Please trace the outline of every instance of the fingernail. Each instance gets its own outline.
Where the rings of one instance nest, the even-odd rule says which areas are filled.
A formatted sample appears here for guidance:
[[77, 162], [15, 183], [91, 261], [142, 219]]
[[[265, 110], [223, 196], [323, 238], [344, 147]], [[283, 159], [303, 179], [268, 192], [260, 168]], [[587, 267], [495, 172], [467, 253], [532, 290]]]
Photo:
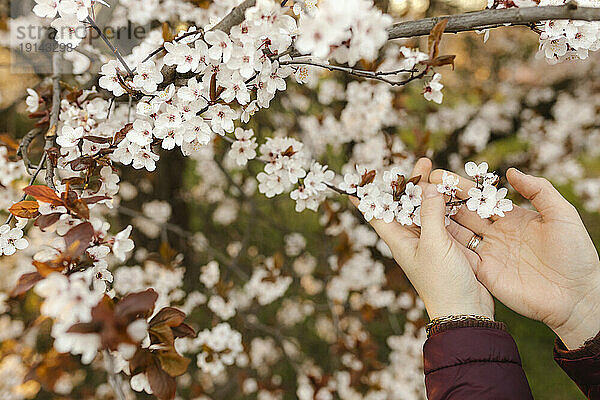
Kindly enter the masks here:
[[427, 199], [433, 198], [439, 195], [435, 186], [430, 184], [431, 185], [426, 185], [424, 189], [424, 194], [426, 199]]
[[518, 169], [513, 167], [513, 169], [517, 174], [518, 175], [522, 176], [525, 175], [525, 174]]

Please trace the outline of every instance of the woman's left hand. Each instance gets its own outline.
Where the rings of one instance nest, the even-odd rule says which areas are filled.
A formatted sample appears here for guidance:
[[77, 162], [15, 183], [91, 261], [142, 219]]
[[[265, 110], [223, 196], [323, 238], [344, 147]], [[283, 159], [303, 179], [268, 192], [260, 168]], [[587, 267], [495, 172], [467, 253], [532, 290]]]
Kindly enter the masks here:
[[[379, 235], [388, 245], [395, 259], [415, 288], [423, 301], [431, 319], [451, 315], [479, 315], [494, 318], [494, 304], [493, 299], [485, 287], [476, 279], [473, 270], [478, 261], [478, 256], [456, 241], [445, 227], [445, 201], [443, 195], [437, 192], [435, 185], [428, 183], [432, 165], [430, 159], [422, 158], [415, 165], [412, 176], [422, 175], [419, 185], [423, 188], [421, 211], [421, 228], [414, 226], [404, 226], [397, 222], [386, 223], [380, 220], [371, 219], [371, 224]], [[354, 204], [358, 205], [358, 199], [351, 198]]]

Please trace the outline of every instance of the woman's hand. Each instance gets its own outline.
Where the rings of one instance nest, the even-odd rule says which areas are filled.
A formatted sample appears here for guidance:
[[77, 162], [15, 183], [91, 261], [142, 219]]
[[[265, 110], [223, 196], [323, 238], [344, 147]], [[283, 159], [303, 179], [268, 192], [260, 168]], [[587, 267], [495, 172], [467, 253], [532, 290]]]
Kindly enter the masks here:
[[[530, 201], [537, 211], [516, 207], [504, 217], [493, 220], [482, 219], [475, 213], [464, 207], [452, 218], [460, 224], [452, 224], [449, 229], [453, 237], [465, 247], [475, 232], [483, 238], [475, 250], [481, 259], [473, 264], [476, 277], [502, 302], [520, 314], [544, 322], [558, 335], [569, 349], [580, 347], [588, 339], [595, 336], [600, 329], [600, 263], [597, 252], [575, 208], [545, 179], [524, 174], [513, 168], [507, 172], [508, 181], [521, 195]], [[468, 191], [475, 183], [461, 177], [459, 197], [466, 196]], [[441, 183], [443, 171], [437, 170], [430, 174], [430, 183]]]
[[[421, 175], [421, 185], [423, 189], [421, 212], [421, 229], [414, 226], [404, 226], [397, 222], [387, 223], [374, 219], [370, 222], [379, 235], [388, 245], [395, 259], [404, 271], [423, 301], [431, 319], [450, 315], [469, 314], [487, 316], [493, 319], [494, 309], [493, 299], [485, 287], [477, 280], [473, 271], [479, 259], [476, 254], [468, 250], [454, 239], [445, 228], [445, 207], [444, 198], [428, 180], [431, 169], [431, 161], [425, 158], [418, 160], [411, 176]], [[359, 204], [357, 198], [351, 198], [355, 205]]]

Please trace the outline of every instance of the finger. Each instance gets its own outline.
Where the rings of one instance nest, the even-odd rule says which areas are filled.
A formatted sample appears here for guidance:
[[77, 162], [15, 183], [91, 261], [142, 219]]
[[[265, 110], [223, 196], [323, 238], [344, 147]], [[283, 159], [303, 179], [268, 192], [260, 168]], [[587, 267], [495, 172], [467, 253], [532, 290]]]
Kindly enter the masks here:
[[455, 238], [458, 243], [466, 248], [466, 247], [472, 238], [475, 233], [467, 228], [461, 225], [457, 221], [450, 220], [450, 224], [446, 228], [451, 235]]
[[421, 182], [427, 182], [432, 168], [432, 163], [430, 159], [424, 157], [419, 159], [415, 165], [411, 174], [411, 178], [417, 176], [421, 175]]
[[459, 181], [458, 187], [460, 189], [457, 193], [457, 197], [460, 199], [465, 199], [469, 197], [468, 192], [470, 188], [476, 187], [476, 183], [473, 181], [451, 172], [440, 169], [436, 169], [430, 173], [429, 177], [429, 181], [433, 184], [441, 184], [443, 176], [445, 172], [454, 176], [458, 177]]
[[558, 216], [572, 217], [578, 214], [576, 210], [554, 187], [547, 179], [525, 174], [515, 168], [510, 168], [507, 172], [507, 179], [514, 189], [530, 202], [543, 217]]
[[456, 215], [450, 217], [455, 221], [459, 223], [459, 224], [473, 232], [483, 236], [485, 232], [489, 229], [493, 222], [491, 220], [482, 218], [475, 212], [471, 211], [464, 205], [459, 208], [459, 209]]
[[[387, 243], [390, 248], [398, 248], [402, 251], [404, 251], [404, 247], [408, 247], [408, 242], [404, 239], [413, 239], [418, 237], [418, 233], [414, 227], [406, 227], [395, 221], [388, 223], [374, 218], [369, 221], [369, 223], [375, 230], [380, 237]], [[360, 202], [358, 198], [350, 195], [349, 197], [354, 206], [358, 208]], [[394, 244], [392, 246], [392, 239]]]
[[437, 191], [435, 185], [424, 184], [423, 196], [420, 213], [421, 225], [421, 239], [431, 244], [436, 243], [443, 243], [443, 241], [447, 239], [445, 228], [445, 203], [442, 194]]

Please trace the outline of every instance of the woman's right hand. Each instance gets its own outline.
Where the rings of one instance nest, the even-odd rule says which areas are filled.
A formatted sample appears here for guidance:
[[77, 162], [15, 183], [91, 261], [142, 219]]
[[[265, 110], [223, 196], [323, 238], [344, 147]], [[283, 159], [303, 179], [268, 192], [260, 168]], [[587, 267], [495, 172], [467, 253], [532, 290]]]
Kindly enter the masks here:
[[[520, 314], [543, 322], [555, 332], [569, 349], [577, 348], [600, 331], [600, 263], [596, 249], [575, 208], [546, 179], [527, 175], [513, 168], [506, 173], [509, 183], [524, 197], [530, 201], [537, 211], [516, 207], [505, 216], [494, 221], [483, 219], [463, 206], [453, 219], [459, 223], [449, 227], [453, 236], [463, 245], [467, 244], [475, 232], [483, 238], [475, 250], [480, 258], [474, 269], [477, 279], [485, 285], [495, 297]], [[475, 186], [474, 182], [460, 177], [461, 194], [465, 196], [470, 188]], [[430, 174], [430, 183], [442, 183], [443, 170], [436, 170]]]
[[[388, 245], [396, 261], [406, 274], [423, 301], [431, 319], [448, 316], [467, 315], [485, 316], [490, 318], [494, 317], [494, 302], [488, 291], [475, 277], [472, 265], [478, 261], [478, 257], [454, 240], [445, 227], [445, 205], [444, 198], [428, 180], [432, 165], [430, 159], [422, 158], [416, 164], [411, 177], [421, 176], [420, 186], [423, 191], [422, 202], [420, 210], [421, 228], [414, 226], [405, 226], [395, 221], [388, 223], [373, 218], [370, 222], [378, 234]], [[358, 206], [358, 199], [350, 197], [354, 204]]]

